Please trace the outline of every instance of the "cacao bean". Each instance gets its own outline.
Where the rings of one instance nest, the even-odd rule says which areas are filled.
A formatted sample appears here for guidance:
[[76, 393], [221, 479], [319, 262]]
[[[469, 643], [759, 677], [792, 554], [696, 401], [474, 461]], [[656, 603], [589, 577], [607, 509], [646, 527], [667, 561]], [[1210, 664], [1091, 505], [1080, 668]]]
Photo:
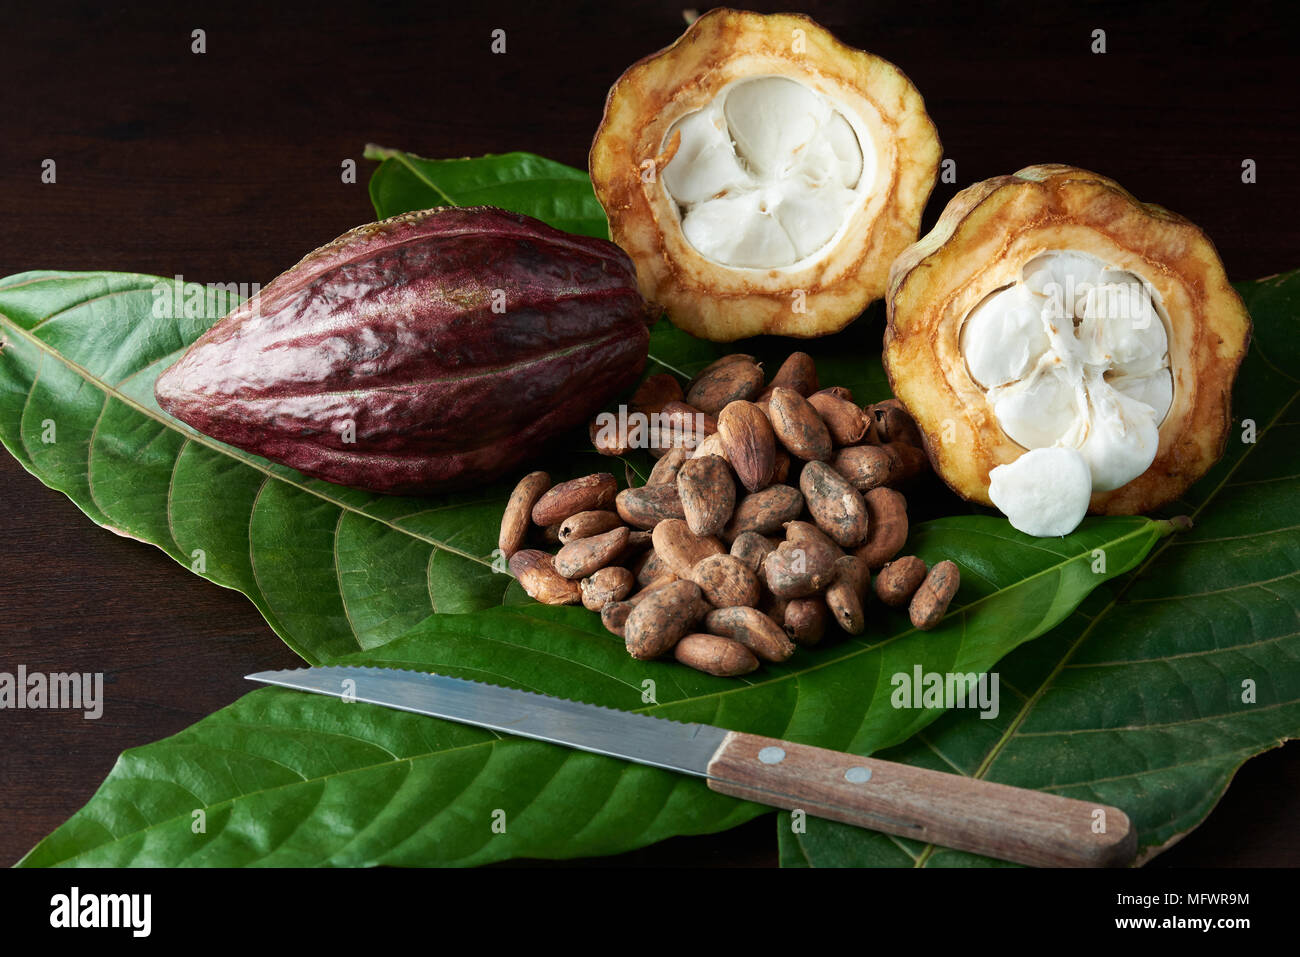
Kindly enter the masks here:
[[805, 464], [800, 477], [800, 488], [810, 513], [818, 527], [824, 531], [839, 545], [850, 547], [863, 543], [868, 533], [868, 511], [862, 496], [847, 480], [824, 462], [815, 461]]
[[[853, 398], [851, 390], [846, 387], [838, 386], [829, 386], [815, 392], [808, 396], [810, 401], [816, 396], [825, 396], [846, 401], [851, 402]], [[862, 413], [862, 409], [857, 410]]]
[[551, 477], [545, 471], [535, 471], [522, 478], [512, 492], [502, 517], [499, 534], [498, 545], [507, 560], [523, 547], [526, 540], [534, 504], [551, 486]]
[[668, 422], [676, 431], [693, 435], [698, 442], [718, 431], [718, 420], [716, 416], [683, 401], [673, 401], [665, 404], [659, 414], [664, 422]]
[[613, 563], [627, 545], [628, 529], [621, 525], [609, 531], [590, 537], [575, 540], [563, 546], [554, 558], [554, 566], [557, 572], [565, 578], [573, 580], [583, 578]]
[[616, 512], [605, 510], [590, 510], [573, 514], [559, 524], [558, 541], [562, 544], [567, 544], [575, 540], [587, 538], [607, 532], [621, 525], [622, 521]]
[[608, 509], [614, 502], [617, 491], [617, 484], [612, 473], [598, 473], [560, 483], [543, 494], [533, 506], [532, 519], [536, 525], [547, 526], [561, 522], [580, 511]]
[[834, 560], [844, 555], [844, 551], [824, 532], [814, 524], [805, 521], [798, 520], [785, 523], [785, 540], [793, 545], [800, 546], [810, 545], [815, 548], [821, 549], [834, 556]]
[[868, 514], [868, 536], [864, 544], [854, 553], [865, 562], [872, 571], [878, 570], [898, 553], [906, 542], [908, 534], [908, 522], [905, 497], [892, 488], [878, 487], [867, 492], [864, 497]]
[[602, 625], [611, 633], [621, 638], [624, 637], [625, 623], [634, 607], [632, 603], [624, 601], [606, 603], [600, 610]]
[[581, 599], [579, 584], [565, 578], [555, 569], [552, 556], [545, 552], [534, 549], [523, 549], [516, 552], [509, 560], [509, 569], [529, 596], [539, 602], [552, 605], [575, 604]]
[[708, 556], [699, 561], [690, 572], [690, 579], [699, 586], [704, 597], [713, 607], [753, 606], [758, 603], [760, 596], [760, 582], [754, 571], [732, 556], [723, 554]]
[[649, 597], [658, 590], [680, 580], [676, 575], [669, 572], [652, 581], [628, 597], [625, 601], [635, 606]]
[[761, 491], [746, 496], [739, 501], [731, 518], [722, 534], [724, 540], [733, 541], [744, 532], [754, 532], [765, 535], [779, 532], [785, 523], [796, 518], [804, 509], [804, 499], [799, 490], [785, 485], [773, 485]]
[[913, 626], [920, 630], [928, 630], [936, 626], [943, 618], [951, 601], [958, 589], [960, 581], [960, 571], [954, 562], [945, 560], [938, 563], [931, 568], [924, 581], [913, 597], [909, 605], [909, 614]]
[[695, 565], [708, 556], [726, 554], [721, 542], [716, 537], [695, 535], [683, 519], [668, 519], [656, 525], [652, 533], [655, 552], [660, 556], [670, 571], [682, 579], [689, 579]]
[[745, 532], [735, 537], [730, 549], [731, 556], [738, 559], [753, 571], [757, 573], [761, 568], [764, 557], [776, 547], [776, 543], [766, 537], [755, 532]]
[[875, 592], [883, 603], [891, 607], [904, 607], [908, 604], [927, 575], [927, 566], [922, 559], [914, 555], [907, 555], [899, 558], [885, 565], [879, 572], [875, 581]]
[[864, 418], [867, 423], [867, 430], [860, 444], [867, 445], [877, 445], [881, 444], [881, 440], [878, 431], [875, 419], [871, 414], [869, 406], [862, 408], [862, 413]]
[[838, 556], [837, 552], [825, 548], [812, 539], [801, 543], [783, 542], [764, 558], [762, 569], [763, 580], [770, 592], [776, 597], [790, 599], [810, 596], [826, 588], [833, 581], [833, 568]]
[[705, 626], [710, 633], [733, 639], [743, 645], [760, 658], [774, 662], [786, 661], [796, 650], [782, 628], [766, 615], [752, 607], [730, 607], [713, 610], [705, 617]]
[[716, 433], [709, 436], [695, 448], [691, 457], [703, 457], [709, 455], [717, 456], [727, 462], [726, 451], [721, 438], [720, 434]]
[[793, 455], [806, 460], [825, 461], [831, 457], [832, 446], [831, 437], [826, 424], [810, 402], [793, 390], [777, 387], [771, 393], [769, 411], [773, 431], [784, 447]]
[[833, 580], [826, 590], [825, 598], [827, 607], [839, 626], [850, 635], [861, 635], [866, 625], [864, 607], [870, 584], [870, 572], [865, 563], [855, 556], [846, 556], [837, 560], [833, 569]]
[[698, 620], [700, 588], [690, 581], [677, 581], [664, 586], [636, 605], [626, 620], [624, 630], [626, 648], [633, 657], [643, 660], [656, 658], [670, 650], [691, 628]]
[[695, 375], [691, 381], [692, 385], [704, 377], [725, 366], [734, 362], [758, 363], [756, 357], [738, 353], [730, 353], [722, 356], [708, 364]]
[[682, 464], [687, 460], [689, 454], [687, 449], [679, 446], [670, 450], [656, 461], [645, 483], [646, 486], [665, 485], [675, 484], [677, 476]]
[[783, 624], [790, 600], [774, 596], [764, 588], [758, 607], [760, 611], [777, 623]]
[[753, 672], [758, 666], [758, 660], [745, 646], [728, 638], [707, 634], [696, 633], [687, 635], [680, 639], [674, 647], [674, 657], [681, 663], [706, 673], [718, 676], [737, 676]]
[[819, 643], [824, 636], [828, 615], [827, 603], [821, 597], [808, 597], [789, 600], [786, 605], [783, 618], [783, 627], [789, 638], [796, 644], [804, 646], [813, 646]]
[[652, 548], [633, 564], [632, 569], [639, 586], [646, 586], [658, 579], [671, 573], [661, 556]]
[[[632, 386], [647, 360], [649, 314], [629, 257], [613, 243], [562, 232], [528, 217], [494, 208], [442, 206], [362, 226], [309, 254], [199, 337], [157, 381], [154, 392], [162, 409], [211, 437], [325, 480], [384, 493], [426, 493], [485, 483], [534, 458], [546, 442], [587, 422], [611, 397]], [[506, 310], [499, 310], [493, 290], [507, 291]]]
[[688, 451], [695, 449], [703, 440], [717, 431], [717, 422], [715, 418], [683, 402], [676, 401], [665, 404], [662, 410], [651, 417], [649, 428], [649, 451], [656, 456], [662, 456], [675, 448], [682, 448]]
[[735, 505], [736, 491], [729, 467], [724, 459], [716, 456], [701, 456], [697, 454], [682, 465], [677, 476], [677, 486], [686, 522], [694, 534], [704, 536], [714, 536], [719, 534], [731, 518]]
[[887, 484], [894, 486], [904, 485], [924, 471], [929, 465], [926, 453], [919, 447], [903, 442], [890, 442], [880, 446], [890, 457]]
[[767, 388], [760, 398], [768, 397], [775, 388], [788, 388], [804, 396], [810, 395], [818, 390], [818, 377], [815, 363], [811, 356], [804, 352], [795, 352], [790, 354], [773, 377]]
[[617, 495], [614, 503], [618, 514], [627, 524], [642, 529], [652, 529], [660, 522], [671, 518], [684, 519], [684, 513], [675, 482], [671, 485], [657, 485], [625, 489]]
[[773, 484], [790, 484], [791, 471], [793, 467], [791, 456], [783, 449], [778, 448], [776, 452], [773, 473]]
[[690, 385], [686, 395], [686, 402], [714, 416], [731, 401], [752, 399], [763, 389], [764, 377], [761, 368], [748, 356], [737, 355], [729, 357], [731, 361], [720, 361], [703, 370]]
[[864, 438], [868, 425], [866, 417], [861, 409], [850, 401], [833, 394], [828, 390], [824, 390], [809, 397], [807, 401], [824, 421], [834, 443], [839, 446], [853, 446]]
[[776, 440], [770, 421], [754, 403], [736, 400], [724, 408], [718, 416], [718, 431], [729, 461], [741, 482], [749, 492], [756, 492], [771, 485], [775, 468]]
[[874, 404], [871, 408], [871, 414], [876, 421], [877, 431], [881, 441], [887, 443], [901, 442], [920, 448], [923, 444], [920, 431], [914, 420], [906, 410], [899, 399], [892, 398]]
[[693, 622], [697, 623], [702, 620], [713, 608], [709, 601], [701, 595], [696, 601], [691, 613]]
[[629, 595], [635, 584], [635, 578], [628, 568], [611, 566], [600, 569], [580, 582], [581, 599], [583, 606], [592, 611], [601, 611], [607, 604], [620, 602]]
[[[886, 566], [874, 584], [883, 601], [896, 607], [908, 604], [915, 628], [929, 628], [941, 620], [958, 586], [956, 565], [933, 579], [915, 555], [885, 565], [907, 541], [906, 500], [892, 486], [913, 477], [927, 465], [924, 449], [907, 441], [916, 426], [896, 399], [859, 409], [848, 389], [834, 386], [817, 390], [815, 369], [792, 356], [760, 394], [761, 370], [751, 357], [736, 354], [715, 361], [692, 380], [684, 398], [671, 376], [644, 383], [639, 395], [658, 410], [650, 431], [664, 442], [646, 485], [614, 494], [613, 507], [587, 508], [547, 526], [547, 534], [564, 542], [549, 571], [581, 577], [580, 598], [638, 659], [658, 657], [672, 649], [678, 661], [714, 675], [745, 674], [762, 660], [786, 661], [797, 645], [821, 642], [831, 619], [852, 636], [863, 634], [873, 570]], [[737, 500], [736, 475], [748, 494]], [[556, 489], [536, 495], [532, 510]]]
[[625, 455], [629, 450], [624, 437], [620, 436], [617, 430], [611, 428], [598, 417], [589, 423], [588, 430], [589, 438], [593, 447], [599, 454], [613, 457]]
[[870, 445], [859, 445], [840, 449], [831, 462], [832, 468], [846, 479], [860, 492], [865, 492], [890, 481], [895, 469], [894, 462], [901, 462], [901, 457], [882, 446]]

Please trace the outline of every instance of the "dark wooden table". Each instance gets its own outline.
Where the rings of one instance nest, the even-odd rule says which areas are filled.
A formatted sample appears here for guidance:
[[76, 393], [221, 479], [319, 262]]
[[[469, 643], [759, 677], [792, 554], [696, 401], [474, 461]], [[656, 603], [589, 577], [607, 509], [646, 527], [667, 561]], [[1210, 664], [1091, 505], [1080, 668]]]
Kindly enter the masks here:
[[[527, 149], [582, 167], [608, 86], [630, 62], [674, 40], [684, 26], [678, 2], [383, 4], [223, 4], [209, 11], [178, 12], [171, 4], [47, 3], [7, 11], [0, 47], [0, 197], [0, 276], [32, 268], [121, 269], [206, 281], [264, 283], [304, 253], [373, 216], [365, 185], [370, 167], [360, 156], [367, 141], [437, 157]], [[1232, 278], [1252, 278], [1300, 266], [1300, 125], [1288, 7], [1192, 2], [1135, 11], [1129, 2], [1096, 3], [1071, 13], [1047, 4], [983, 4], [811, 2], [803, 9], [848, 42], [885, 56], [905, 69], [925, 96], [961, 185], [1036, 162], [1065, 161], [1115, 176], [1136, 194], [1188, 215], [1214, 237]], [[173, 733], [246, 692], [246, 672], [298, 663], [242, 596], [198, 581], [159, 551], [95, 527], [68, 501], [0, 454], [0, 669], [104, 671], [109, 702], [98, 723], [60, 712], [0, 712], [0, 864], [11, 863], [88, 799], [121, 750]], [[1157, 861], [1160, 866], [1300, 863], [1300, 744], [1252, 760], [1206, 825]], [[774, 864], [774, 825], [764, 818], [723, 836], [672, 840], [610, 863]], [[957, 186], [940, 184], [929, 206], [927, 228]], [[507, 54], [490, 53], [492, 30], [506, 30]], [[57, 183], [41, 184], [42, 160], [57, 161]], [[341, 163], [357, 160], [358, 184], [341, 182]], [[1242, 184], [1242, 160], [1256, 160], [1258, 183]], [[1106, 30], [1106, 54], [1090, 53], [1093, 29]], [[195, 29], [205, 30], [206, 53], [190, 52]]]

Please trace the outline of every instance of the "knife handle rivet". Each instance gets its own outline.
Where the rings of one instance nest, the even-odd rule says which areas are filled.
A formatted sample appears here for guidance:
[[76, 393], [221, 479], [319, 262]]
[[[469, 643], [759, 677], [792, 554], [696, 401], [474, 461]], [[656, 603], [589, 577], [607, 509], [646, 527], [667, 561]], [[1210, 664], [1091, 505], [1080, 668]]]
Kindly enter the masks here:
[[774, 746], [769, 746], [761, 749], [757, 755], [760, 762], [767, 765], [774, 765], [779, 763], [784, 760], [786, 753], [782, 748]]
[[844, 774], [845, 780], [851, 783], [864, 783], [870, 780], [872, 773], [869, 768], [861, 766], [855, 766], [847, 769]]

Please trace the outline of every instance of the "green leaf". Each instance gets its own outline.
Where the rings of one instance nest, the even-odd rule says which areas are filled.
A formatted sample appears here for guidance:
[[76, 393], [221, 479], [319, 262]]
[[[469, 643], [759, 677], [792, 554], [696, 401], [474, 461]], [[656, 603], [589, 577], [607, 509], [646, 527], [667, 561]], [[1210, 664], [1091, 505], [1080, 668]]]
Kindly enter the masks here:
[[[1297, 407], [1300, 361], [1300, 271], [1238, 286], [1254, 319], [1254, 342], [1239, 374], [1233, 409], [1239, 420], [1224, 458], [1171, 512], [1190, 513], [1196, 527], [1162, 542], [1134, 572], [1095, 592], [1059, 629], [1009, 655], [998, 668], [1004, 690], [1002, 714], [990, 722], [969, 711], [951, 711], [929, 728], [880, 757], [1116, 806], [1130, 816], [1139, 835], [1139, 861], [1149, 860], [1201, 823], [1226, 790], [1236, 770], [1249, 758], [1300, 734], [1300, 539], [1300, 418]], [[783, 866], [966, 866], [992, 863], [984, 858], [810, 819], [805, 834], [793, 834], [784, 814], [777, 825]]]
[[558, 229], [608, 240], [607, 220], [585, 172], [524, 151], [473, 158], [428, 160], [406, 152], [371, 145], [366, 147], [365, 158], [382, 162], [369, 181], [370, 196], [379, 220], [410, 211], [446, 205], [461, 206], [489, 205], [529, 215]]
[[[396, 711], [279, 689], [261, 689], [172, 738], [125, 752], [90, 803], [25, 857], [25, 865], [474, 864], [518, 856], [559, 857], [614, 853], [665, 838], [725, 829], [768, 810], [710, 792], [698, 779]], [[915, 537], [920, 555], [953, 557], [963, 568], [964, 582], [948, 618], [932, 632], [917, 632], [902, 614], [878, 615], [867, 635], [799, 654], [739, 681], [707, 676], [668, 662], [637, 662], [586, 610], [529, 605], [470, 614], [433, 616], [399, 640], [337, 662], [429, 670], [647, 713], [861, 752], [902, 741], [939, 715], [939, 710], [900, 710], [890, 706], [890, 675], [919, 661], [936, 670], [984, 671], [1015, 646], [1053, 627], [1101, 579], [1092, 569], [1094, 549], [1106, 549], [1114, 575], [1135, 564], [1170, 526], [1141, 518], [1094, 519], [1068, 539], [1040, 542], [1015, 533], [999, 518], [966, 516], [926, 524]], [[196, 810], [204, 811], [206, 832], [193, 833]], [[504, 812], [505, 833], [491, 829], [497, 811]]]

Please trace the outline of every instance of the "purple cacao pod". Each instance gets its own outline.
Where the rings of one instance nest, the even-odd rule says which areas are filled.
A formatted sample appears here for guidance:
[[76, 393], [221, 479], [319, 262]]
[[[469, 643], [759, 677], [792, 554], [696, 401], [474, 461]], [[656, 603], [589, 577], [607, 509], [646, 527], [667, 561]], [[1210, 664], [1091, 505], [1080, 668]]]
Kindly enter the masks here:
[[161, 408], [209, 436], [321, 479], [384, 493], [420, 493], [461, 487], [499, 477], [538, 452], [547, 439], [587, 421], [606, 401], [635, 382], [647, 360], [649, 315], [628, 256], [610, 242], [564, 233], [532, 218], [489, 207], [444, 207], [407, 214], [355, 229], [310, 254], [212, 327], [157, 381], [155, 392]]

